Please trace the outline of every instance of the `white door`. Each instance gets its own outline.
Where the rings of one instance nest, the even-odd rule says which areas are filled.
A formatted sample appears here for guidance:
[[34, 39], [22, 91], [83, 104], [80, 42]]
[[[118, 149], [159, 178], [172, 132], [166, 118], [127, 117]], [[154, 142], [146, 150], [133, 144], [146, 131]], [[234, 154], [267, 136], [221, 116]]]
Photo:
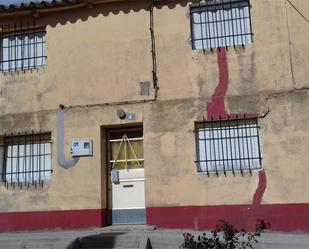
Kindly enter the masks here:
[[145, 224], [145, 187], [144, 168], [143, 145], [143, 132], [142, 128], [132, 128], [128, 129], [117, 129], [109, 131], [109, 160], [110, 176], [109, 180], [111, 189], [110, 192], [111, 224]]

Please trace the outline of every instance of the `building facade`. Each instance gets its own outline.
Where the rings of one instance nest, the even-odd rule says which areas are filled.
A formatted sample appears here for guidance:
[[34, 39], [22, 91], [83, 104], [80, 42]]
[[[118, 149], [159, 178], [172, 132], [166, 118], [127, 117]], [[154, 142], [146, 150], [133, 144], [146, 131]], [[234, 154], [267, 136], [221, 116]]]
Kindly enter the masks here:
[[309, 117], [307, 113], [309, 102], [307, 72], [309, 64], [308, 24], [309, 4], [307, 0], [217, 0], [197, 2], [175, 1], [108, 1], [104, 0], [82, 1], [71, 0], [4, 5], [0, 7], [1, 40], [0, 83], [1, 184], [0, 193], [0, 231], [10, 231], [96, 227], [118, 224], [147, 224], [165, 228], [212, 229], [219, 219], [227, 219], [240, 228], [253, 229], [257, 219], [263, 219], [271, 223], [272, 229], [278, 231], [309, 231], [309, 173], [307, 169], [309, 145]]

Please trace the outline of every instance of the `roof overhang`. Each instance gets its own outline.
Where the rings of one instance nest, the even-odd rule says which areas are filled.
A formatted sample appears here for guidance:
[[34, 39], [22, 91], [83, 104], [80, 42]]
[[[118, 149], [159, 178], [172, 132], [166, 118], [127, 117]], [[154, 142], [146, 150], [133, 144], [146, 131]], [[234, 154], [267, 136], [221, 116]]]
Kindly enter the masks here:
[[44, 1], [40, 0], [26, 1], [14, 4], [0, 4], [0, 17], [22, 16], [31, 15], [37, 17], [44, 13], [63, 11], [76, 8], [85, 7], [92, 8], [94, 3], [113, 2], [110, 0], [46, 0]]

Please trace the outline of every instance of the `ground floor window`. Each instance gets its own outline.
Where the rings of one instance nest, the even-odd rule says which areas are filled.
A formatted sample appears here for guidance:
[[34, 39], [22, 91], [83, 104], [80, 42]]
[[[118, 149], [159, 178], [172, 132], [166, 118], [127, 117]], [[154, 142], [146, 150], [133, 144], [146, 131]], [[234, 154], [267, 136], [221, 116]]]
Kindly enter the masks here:
[[28, 184], [31, 183], [35, 184], [43, 182], [50, 179], [52, 170], [51, 165], [51, 133], [41, 133], [39, 134], [33, 134], [15, 135], [5, 136], [3, 139], [3, 146], [2, 173], [1, 171], [2, 181], [8, 183], [24, 183]]
[[259, 133], [259, 127], [257, 118], [237, 118], [233, 119], [212, 121], [206, 121], [196, 122], [195, 125], [196, 147], [197, 161], [196, 161], [198, 172], [215, 173], [217, 174], [222, 173], [226, 174], [226, 172], [230, 171], [234, 173], [247, 171], [258, 170], [262, 168], [262, 162]]

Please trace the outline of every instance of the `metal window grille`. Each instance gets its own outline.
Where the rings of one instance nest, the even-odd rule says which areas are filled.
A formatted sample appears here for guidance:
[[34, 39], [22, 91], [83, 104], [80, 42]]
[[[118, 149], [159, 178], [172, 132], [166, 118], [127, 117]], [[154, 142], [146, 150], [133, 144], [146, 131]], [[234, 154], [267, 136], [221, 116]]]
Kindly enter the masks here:
[[46, 31], [42, 29], [34, 28], [36, 26], [34, 24], [30, 26], [29, 24], [25, 25], [18, 25], [14, 24], [16, 25], [1, 26], [0, 33], [0, 71], [5, 73], [6, 72], [25, 71], [23, 70], [38, 69], [44, 67], [46, 58], [45, 53], [45, 39]]
[[3, 165], [1, 174], [3, 182], [8, 186], [10, 185], [15, 187], [16, 182], [19, 187], [22, 187], [23, 183], [29, 187], [30, 183], [36, 186], [40, 183], [43, 187], [43, 182], [50, 179], [52, 170], [51, 167], [51, 133], [44, 133], [36, 134], [32, 133], [21, 135], [19, 134], [15, 135], [5, 136], [3, 142]]
[[206, 50], [215, 48], [249, 44], [253, 42], [253, 37], [251, 19], [250, 4], [249, 0], [213, 0], [206, 3], [200, 3], [197, 5], [190, 6], [191, 37], [192, 49], [196, 50], [201, 49]]
[[259, 133], [259, 127], [257, 118], [237, 118], [235, 119], [208, 121], [196, 122], [195, 125], [196, 147], [197, 159], [196, 163], [198, 172], [214, 173], [218, 175], [221, 173], [233, 172], [231, 173], [240, 172], [242, 174], [246, 171], [252, 172], [254, 170], [258, 170], [262, 168], [262, 160]]

